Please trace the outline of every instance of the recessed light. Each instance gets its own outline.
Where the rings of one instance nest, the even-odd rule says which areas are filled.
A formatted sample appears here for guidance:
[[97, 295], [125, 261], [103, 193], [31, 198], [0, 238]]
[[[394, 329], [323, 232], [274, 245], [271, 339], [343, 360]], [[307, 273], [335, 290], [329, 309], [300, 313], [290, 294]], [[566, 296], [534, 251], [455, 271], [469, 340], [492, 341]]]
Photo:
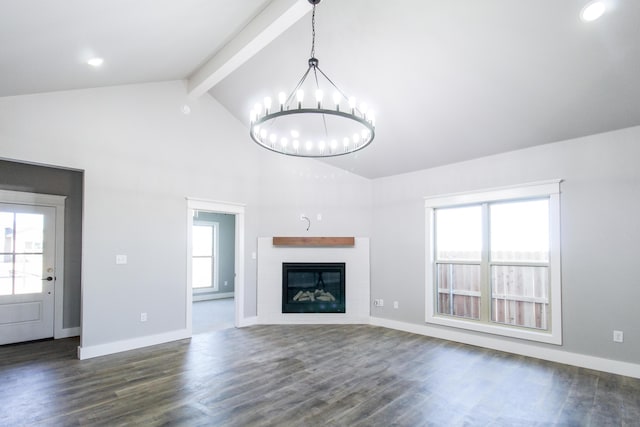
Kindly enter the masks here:
[[103, 58], [95, 57], [94, 58], [90, 58], [87, 62], [87, 64], [94, 67], [98, 67], [102, 65], [104, 61], [104, 59]]
[[602, 16], [606, 9], [604, 3], [600, 1], [596, 1], [588, 4], [582, 9], [580, 16], [583, 21], [588, 22], [594, 21]]

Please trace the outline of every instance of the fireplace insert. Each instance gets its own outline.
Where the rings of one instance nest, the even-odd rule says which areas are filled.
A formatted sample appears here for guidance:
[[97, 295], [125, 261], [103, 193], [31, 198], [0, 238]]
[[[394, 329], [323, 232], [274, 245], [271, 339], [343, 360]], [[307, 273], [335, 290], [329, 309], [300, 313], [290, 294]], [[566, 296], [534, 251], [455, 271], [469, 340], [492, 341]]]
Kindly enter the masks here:
[[282, 286], [282, 313], [345, 313], [345, 263], [283, 263]]

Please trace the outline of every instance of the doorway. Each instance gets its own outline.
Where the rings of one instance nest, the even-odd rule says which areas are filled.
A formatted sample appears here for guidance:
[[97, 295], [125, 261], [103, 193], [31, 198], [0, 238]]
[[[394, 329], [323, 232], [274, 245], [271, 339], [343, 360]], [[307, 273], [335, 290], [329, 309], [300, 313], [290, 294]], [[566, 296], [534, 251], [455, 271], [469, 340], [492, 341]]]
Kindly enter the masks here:
[[244, 317], [244, 206], [238, 204], [192, 199], [187, 199], [188, 204], [187, 245], [187, 328], [194, 334], [242, 325]]
[[66, 197], [0, 190], [0, 344], [6, 344], [55, 337], [62, 308], [63, 290], [63, 269], [64, 201]]

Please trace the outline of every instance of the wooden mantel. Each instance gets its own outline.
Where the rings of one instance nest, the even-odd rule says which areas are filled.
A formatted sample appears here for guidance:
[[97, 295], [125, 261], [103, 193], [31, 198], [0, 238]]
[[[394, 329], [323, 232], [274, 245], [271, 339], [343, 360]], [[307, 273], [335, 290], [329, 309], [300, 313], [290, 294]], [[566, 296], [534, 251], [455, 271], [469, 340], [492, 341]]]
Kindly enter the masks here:
[[355, 237], [273, 237], [273, 246], [287, 246], [310, 247], [338, 247], [355, 246]]

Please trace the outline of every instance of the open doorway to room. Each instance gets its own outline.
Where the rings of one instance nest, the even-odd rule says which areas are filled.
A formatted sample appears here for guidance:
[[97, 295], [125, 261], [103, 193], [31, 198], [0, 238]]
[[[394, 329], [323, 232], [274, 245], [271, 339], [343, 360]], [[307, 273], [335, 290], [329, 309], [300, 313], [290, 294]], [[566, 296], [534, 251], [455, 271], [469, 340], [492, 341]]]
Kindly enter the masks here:
[[244, 206], [235, 204], [188, 199], [187, 292], [187, 321], [193, 335], [239, 326], [243, 317], [243, 257], [243, 248]]
[[192, 229], [191, 281], [193, 302], [192, 319], [192, 333], [195, 334], [234, 327], [235, 252], [235, 215], [201, 210], [194, 210]]

